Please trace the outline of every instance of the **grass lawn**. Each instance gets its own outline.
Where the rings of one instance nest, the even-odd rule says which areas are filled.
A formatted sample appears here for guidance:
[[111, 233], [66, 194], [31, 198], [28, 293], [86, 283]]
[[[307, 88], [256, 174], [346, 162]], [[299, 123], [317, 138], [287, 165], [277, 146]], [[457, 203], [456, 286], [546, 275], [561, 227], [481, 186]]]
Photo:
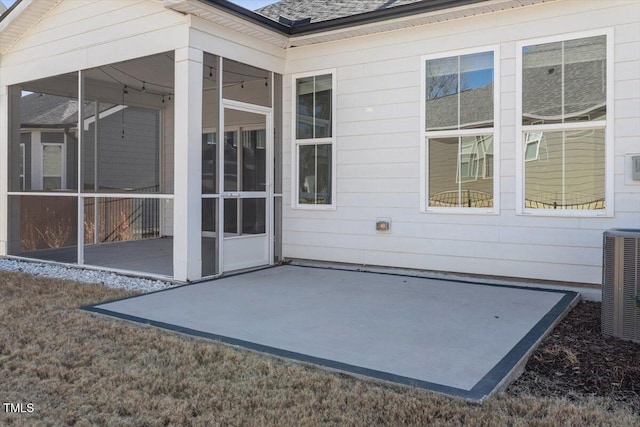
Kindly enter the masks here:
[[606, 398], [545, 398], [531, 395], [511, 396], [503, 393], [479, 406], [419, 390], [361, 379], [222, 345], [218, 343], [97, 316], [78, 310], [79, 306], [125, 296], [127, 292], [99, 286], [0, 272], [0, 398], [3, 402], [33, 404], [34, 412], [21, 414], [0, 412], [0, 425], [149, 425], [279, 425], [393, 425], [548, 426], [564, 425], [579, 426], [640, 426], [640, 416], [620, 407]]

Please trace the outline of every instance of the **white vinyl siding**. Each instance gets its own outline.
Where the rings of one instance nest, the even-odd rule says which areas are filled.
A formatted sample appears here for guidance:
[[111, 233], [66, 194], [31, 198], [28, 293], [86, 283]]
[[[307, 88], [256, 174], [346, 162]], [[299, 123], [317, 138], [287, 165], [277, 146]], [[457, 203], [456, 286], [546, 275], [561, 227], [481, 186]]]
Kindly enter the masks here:
[[[128, 0], [114, 1], [92, 0], [65, 0], [59, 3], [51, 10], [32, 28], [12, 46], [10, 51], [2, 57], [2, 65], [6, 84], [10, 84], [37, 79], [48, 75], [53, 67], [57, 74], [91, 68], [97, 66], [122, 61], [124, 56], [128, 59], [169, 51], [178, 47], [186, 29], [187, 17], [164, 8], [161, 2]], [[31, 66], [25, 63], [25, 58], [31, 59]]]
[[[468, 273], [588, 283], [601, 283], [602, 231], [616, 227], [640, 228], [640, 183], [628, 181], [624, 162], [628, 154], [639, 153], [640, 87], [637, 71], [640, 67], [640, 28], [636, 4], [620, 1], [568, 2], [558, 1], [528, 7], [352, 39], [289, 49], [287, 73], [292, 76], [330, 67], [337, 69], [336, 140], [337, 210], [329, 212], [291, 209], [292, 193], [285, 194], [283, 244], [284, 257]], [[613, 28], [613, 102], [612, 131], [614, 190], [615, 217], [577, 217], [518, 215], [517, 174], [523, 155], [516, 153], [518, 117], [517, 112], [516, 57], [517, 43], [552, 36], [572, 38], [575, 33], [594, 31], [603, 28]], [[423, 125], [421, 114], [422, 59], [424, 55], [447, 56], [459, 51], [484, 49], [499, 45], [499, 69], [494, 77], [500, 85], [496, 147], [499, 151], [494, 174], [499, 183], [500, 211], [492, 215], [459, 214], [455, 213], [421, 214], [421, 152]], [[292, 131], [285, 128], [285, 188], [291, 188], [293, 174]], [[284, 123], [294, 122], [292, 79], [285, 80]], [[375, 218], [391, 218], [390, 233], [380, 234], [375, 232]]]

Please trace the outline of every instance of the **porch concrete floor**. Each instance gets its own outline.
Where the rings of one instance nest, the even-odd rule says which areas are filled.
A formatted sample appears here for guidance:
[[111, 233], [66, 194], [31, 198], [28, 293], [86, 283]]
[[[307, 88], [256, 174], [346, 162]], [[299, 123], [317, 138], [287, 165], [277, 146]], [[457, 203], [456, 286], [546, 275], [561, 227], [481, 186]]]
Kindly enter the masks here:
[[[142, 273], [146, 273], [173, 277], [173, 241], [172, 237], [120, 242], [115, 242], [92, 245], [85, 245], [85, 265], [104, 267]], [[73, 247], [55, 248], [24, 252], [17, 255], [28, 258], [75, 264], [77, 260], [77, 247]]]
[[419, 387], [480, 402], [510, 381], [542, 338], [580, 297], [576, 292], [499, 286], [394, 275], [297, 266], [281, 266], [223, 278], [85, 308], [91, 311], [225, 342], [234, 345], [365, 376]]

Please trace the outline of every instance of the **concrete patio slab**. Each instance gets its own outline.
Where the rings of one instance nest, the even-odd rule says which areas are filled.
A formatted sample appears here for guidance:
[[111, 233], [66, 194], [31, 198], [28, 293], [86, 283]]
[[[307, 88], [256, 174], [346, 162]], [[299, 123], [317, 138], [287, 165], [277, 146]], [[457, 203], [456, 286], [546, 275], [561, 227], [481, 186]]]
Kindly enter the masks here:
[[349, 372], [427, 389], [480, 402], [509, 381], [541, 339], [579, 299], [577, 292], [510, 287], [394, 275], [297, 266], [281, 266], [172, 289], [84, 308], [91, 311], [217, 340], [251, 349]]

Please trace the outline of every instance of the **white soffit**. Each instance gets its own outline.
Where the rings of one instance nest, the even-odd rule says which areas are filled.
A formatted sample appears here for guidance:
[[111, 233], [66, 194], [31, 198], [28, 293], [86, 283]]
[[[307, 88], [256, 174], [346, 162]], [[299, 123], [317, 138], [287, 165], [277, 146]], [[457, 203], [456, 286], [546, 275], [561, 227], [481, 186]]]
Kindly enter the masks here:
[[0, 22], [0, 55], [6, 52], [9, 48], [38, 22], [53, 8], [63, 0], [23, 0], [1, 21]]
[[197, 16], [207, 21], [223, 27], [231, 29], [277, 46], [283, 48], [289, 47], [289, 38], [285, 35], [250, 22], [244, 19], [228, 13], [223, 10], [206, 4], [197, 0], [164, 0], [165, 7], [186, 14]]

